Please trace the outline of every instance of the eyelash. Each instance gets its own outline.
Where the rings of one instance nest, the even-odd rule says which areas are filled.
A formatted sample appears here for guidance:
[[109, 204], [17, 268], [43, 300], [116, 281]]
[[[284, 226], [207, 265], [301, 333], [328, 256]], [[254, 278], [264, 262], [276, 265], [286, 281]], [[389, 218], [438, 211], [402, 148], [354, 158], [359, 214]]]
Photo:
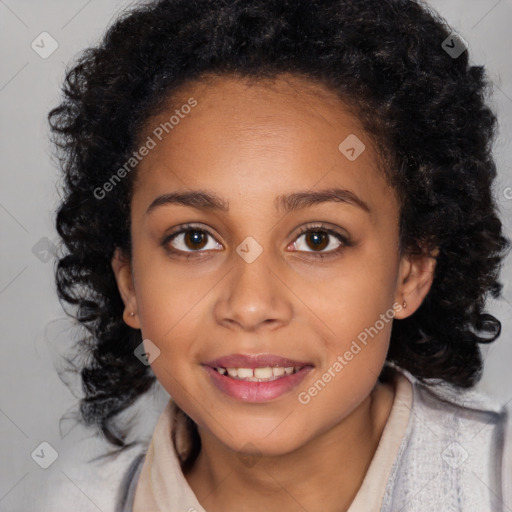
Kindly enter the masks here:
[[[335, 257], [347, 247], [354, 245], [347, 237], [321, 223], [320, 224], [310, 225], [306, 225], [300, 229], [295, 241], [304, 234], [311, 232], [323, 232], [334, 237], [341, 242], [340, 246], [336, 249], [323, 253], [312, 251], [297, 251], [300, 252], [305, 252], [312, 255], [314, 257], [322, 260], [328, 257]], [[169, 243], [176, 237], [181, 234], [191, 231], [199, 231], [205, 233], [212, 238], [215, 238], [208, 230], [193, 224], [185, 224], [178, 230], [165, 237], [162, 244], [169, 253], [181, 256], [186, 253], [185, 259], [195, 258], [194, 254], [200, 254], [202, 251], [183, 251], [169, 247]]]

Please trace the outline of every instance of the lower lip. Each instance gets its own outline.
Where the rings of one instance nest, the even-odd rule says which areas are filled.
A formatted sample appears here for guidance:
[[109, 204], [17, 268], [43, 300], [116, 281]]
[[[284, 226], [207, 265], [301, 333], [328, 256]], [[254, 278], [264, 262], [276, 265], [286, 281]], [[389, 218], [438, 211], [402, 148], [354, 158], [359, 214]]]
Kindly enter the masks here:
[[247, 402], [260, 403], [269, 401], [279, 397], [290, 391], [298, 385], [313, 368], [310, 365], [305, 367], [293, 374], [270, 381], [264, 382], [254, 382], [234, 379], [226, 375], [222, 375], [213, 368], [208, 366], [203, 366], [211, 377], [213, 384], [219, 389], [228, 395], [236, 399]]

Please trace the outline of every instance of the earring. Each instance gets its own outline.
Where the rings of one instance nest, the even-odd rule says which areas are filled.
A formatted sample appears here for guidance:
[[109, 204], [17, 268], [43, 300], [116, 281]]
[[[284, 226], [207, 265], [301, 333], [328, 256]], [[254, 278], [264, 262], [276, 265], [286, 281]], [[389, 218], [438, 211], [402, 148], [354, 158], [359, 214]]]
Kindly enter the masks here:
[[134, 311], [133, 313], [132, 311], [130, 314], [131, 317], [134, 317], [135, 315]]
[[404, 298], [403, 305], [404, 310], [407, 306], [407, 303], [405, 299]]

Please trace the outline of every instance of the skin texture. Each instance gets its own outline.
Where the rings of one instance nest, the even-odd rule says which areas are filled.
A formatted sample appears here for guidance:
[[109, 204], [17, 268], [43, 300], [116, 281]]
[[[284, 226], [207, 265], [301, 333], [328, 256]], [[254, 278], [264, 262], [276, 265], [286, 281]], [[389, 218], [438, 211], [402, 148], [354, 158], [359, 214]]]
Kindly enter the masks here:
[[[432, 283], [435, 259], [401, 256], [398, 250], [399, 207], [395, 194], [383, 177], [372, 141], [343, 103], [323, 86], [285, 75], [275, 81], [249, 85], [245, 80], [229, 77], [189, 84], [173, 98], [172, 108], [149, 122], [141, 140], [192, 96], [199, 103], [139, 164], [131, 206], [132, 262], [117, 250], [111, 263], [125, 307], [124, 321], [161, 349], [151, 367], [161, 384], [198, 426], [203, 449], [186, 479], [207, 511], [277, 510], [317, 510], [320, 502], [324, 512], [346, 510], [359, 489], [387, 421], [394, 396], [394, 387], [376, 381], [388, 351], [391, 321], [305, 406], [296, 397], [319, 379], [365, 328], [373, 326], [383, 313], [406, 300], [408, 308], [396, 312], [396, 320], [411, 315], [420, 306]], [[213, 386], [201, 363], [231, 353], [270, 353], [312, 363], [314, 368], [297, 388], [267, 403], [248, 403], [229, 397]], [[301, 191], [321, 190], [337, 186], [352, 191], [369, 206], [370, 212], [347, 202], [329, 202], [286, 213], [275, 209], [276, 196]], [[229, 213], [168, 204], [145, 213], [154, 198], [169, 192], [200, 190], [212, 191], [229, 203]], [[334, 255], [341, 242], [330, 234], [319, 250], [305, 234], [299, 235], [299, 228], [321, 221], [353, 243]], [[185, 252], [181, 257], [168, 252], [161, 241], [189, 221], [212, 233], [201, 243], [187, 242], [182, 233], [165, 245]], [[350, 134], [355, 134], [367, 147], [355, 161], [349, 161], [337, 147]], [[248, 264], [235, 250], [247, 236], [253, 237], [264, 250], [254, 262]], [[257, 463], [250, 466], [241, 455], [256, 455]], [[326, 259], [314, 258], [319, 251]], [[195, 250], [195, 258], [184, 258]]]

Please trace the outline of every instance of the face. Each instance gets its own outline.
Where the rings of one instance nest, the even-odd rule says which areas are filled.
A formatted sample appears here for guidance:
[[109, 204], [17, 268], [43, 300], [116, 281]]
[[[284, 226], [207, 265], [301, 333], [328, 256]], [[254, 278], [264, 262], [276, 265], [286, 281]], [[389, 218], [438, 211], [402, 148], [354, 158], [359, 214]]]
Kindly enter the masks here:
[[[431, 273], [425, 271], [425, 260], [413, 260], [398, 253], [399, 206], [393, 189], [388, 186], [379, 167], [379, 159], [371, 140], [340, 100], [321, 86], [285, 75], [275, 81], [249, 85], [244, 80], [226, 77], [185, 87], [163, 114], [151, 120], [140, 140], [156, 143], [138, 165], [131, 207], [132, 265], [117, 251], [112, 264], [125, 306], [125, 322], [140, 330], [150, 355], [155, 345], [160, 352], [152, 362], [153, 371], [165, 389], [204, 432], [236, 451], [251, 443], [263, 454], [280, 454], [293, 451], [341, 422], [362, 404], [374, 387], [387, 354], [393, 317], [402, 319], [419, 307], [431, 284]], [[174, 115], [171, 128], [161, 128]]]

